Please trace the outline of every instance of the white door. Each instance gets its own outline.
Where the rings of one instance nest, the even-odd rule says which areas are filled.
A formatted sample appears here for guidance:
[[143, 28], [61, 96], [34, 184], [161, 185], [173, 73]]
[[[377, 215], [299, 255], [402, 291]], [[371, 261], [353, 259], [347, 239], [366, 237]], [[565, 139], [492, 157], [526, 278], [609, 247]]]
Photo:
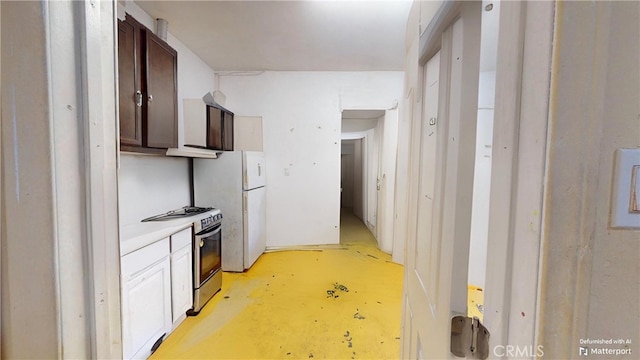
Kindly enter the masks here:
[[243, 192], [243, 204], [244, 240], [244, 269], [250, 268], [260, 255], [265, 251], [266, 247], [266, 187], [261, 187], [253, 190]]
[[263, 186], [266, 184], [265, 161], [264, 153], [260, 152], [246, 151], [243, 154], [243, 190], [248, 190]]
[[475, 146], [475, 122], [477, 110], [477, 95], [480, 22], [480, 2], [463, 2], [456, 11], [460, 12], [438, 37], [441, 48], [428, 60], [424, 69], [422, 107], [422, 118], [413, 120], [411, 189], [411, 203], [405, 268], [404, 321], [402, 345], [402, 357], [414, 359], [433, 358], [443, 359], [454, 357], [450, 350], [451, 317], [458, 314], [466, 314], [468, 257], [471, 213], [471, 201]]

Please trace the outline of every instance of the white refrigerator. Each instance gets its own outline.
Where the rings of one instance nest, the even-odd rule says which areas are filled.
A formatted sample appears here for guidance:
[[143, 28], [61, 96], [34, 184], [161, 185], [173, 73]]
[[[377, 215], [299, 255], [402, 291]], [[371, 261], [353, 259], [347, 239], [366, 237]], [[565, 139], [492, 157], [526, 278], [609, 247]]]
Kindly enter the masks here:
[[196, 206], [212, 206], [221, 210], [223, 216], [222, 225], [222, 270], [227, 271], [241, 272], [250, 268], [266, 248], [266, 201], [265, 160], [263, 152], [242, 151], [222, 152], [217, 159], [194, 159], [194, 198]]

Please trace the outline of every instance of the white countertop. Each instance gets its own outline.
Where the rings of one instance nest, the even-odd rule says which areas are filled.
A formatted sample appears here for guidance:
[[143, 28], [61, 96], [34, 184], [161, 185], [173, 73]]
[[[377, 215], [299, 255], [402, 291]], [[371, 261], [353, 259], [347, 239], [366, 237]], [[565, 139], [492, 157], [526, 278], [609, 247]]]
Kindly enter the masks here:
[[120, 231], [120, 255], [123, 256], [167, 237], [191, 226], [197, 219], [197, 215], [165, 221], [160, 221], [142, 222], [122, 227]]
[[[120, 256], [123, 256], [170, 236], [180, 231], [190, 227], [196, 222], [211, 215], [213, 211], [208, 211], [202, 213], [186, 217], [178, 218], [172, 220], [140, 222], [121, 227], [120, 230]], [[217, 214], [221, 211], [214, 208], [213, 214]]]

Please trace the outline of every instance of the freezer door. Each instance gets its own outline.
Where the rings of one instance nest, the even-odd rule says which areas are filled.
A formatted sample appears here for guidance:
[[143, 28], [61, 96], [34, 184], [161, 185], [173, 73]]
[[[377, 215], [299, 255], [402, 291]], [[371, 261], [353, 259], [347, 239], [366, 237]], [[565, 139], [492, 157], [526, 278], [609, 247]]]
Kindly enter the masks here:
[[250, 268], [257, 259], [266, 249], [266, 188], [263, 187], [243, 192], [243, 196], [244, 214], [243, 218], [244, 226], [244, 265], [245, 269]]
[[266, 182], [265, 178], [265, 160], [264, 153], [258, 152], [245, 151], [243, 154], [243, 189], [246, 190], [254, 189], [260, 187], [265, 186]]

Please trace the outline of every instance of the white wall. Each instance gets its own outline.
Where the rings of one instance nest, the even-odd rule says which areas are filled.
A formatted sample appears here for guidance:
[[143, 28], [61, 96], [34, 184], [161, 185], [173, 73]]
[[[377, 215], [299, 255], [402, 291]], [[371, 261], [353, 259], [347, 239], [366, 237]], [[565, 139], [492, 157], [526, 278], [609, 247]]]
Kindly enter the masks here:
[[[188, 160], [183, 158], [159, 157], [122, 154], [120, 159], [119, 184], [119, 193], [120, 225], [125, 226], [137, 222], [146, 217], [190, 204]], [[168, 31], [167, 41], [178, 53], [177, 65], [178, 69], [178, 142], [180, 146], [184, 144], [183, 135], [183, 99], [200, 98], [208, 92], [213, 92], [215, 88], [215, 77], [214, 70], [209, 67], [196, 55]], [[122, 18], [126, 12], [133, 16], [136, 20], [155, 32], [155, 20], [130, 0], [123, 4], [118, 2], [119, 17]]]
[[181, 158], [155, 156], [122, 154], [120, 160], [120, 169], [118, 178], [119, 194], [119, 208], [120, 226], [127, 226], [138, 222], [145, 218], [190, 204], [190, 190], [188, 160]]
[[639, 320], [640, 287], [639, 276], [640, 232], [609, 227], [609, 216], [611, 208], [614, 151], [619, 148], [635, 148], [640, 146], [640, 38], [637, 31], [640, 18], [640, 3], [636, 2], [557, 3], [555, 11], [555, 29], [548, 150], [543, 217], [544, 221], [542, 253], [545, 267], [540, 280], [542, 314], [538, 332], [540, 343], [544, 345], [546, 358], [578, 358], [578, 339], [630, 339], [632, 343], [623, 345], [591, 346], [624, 349], [627, 345], [633, 352], [616, 358], [634, 359], [638, 357], [640, 334]]
[[[59, 294], [56, 263], [57, 245], [55, 209], [55, 177], [50, 170], [55, 167], [54, 158], [51, 154], [52, 134], [49, 81], [47, 62], [50, 58], [45, 35], [48, 34], [46, 4], [33, 2], [24, 3], [5, 2], [0, 5], [3, 13], [2, 50], [2, 77], [3, 83], [1, 129], [3, 138], [2, 181], [2, 207], [5, 212], [2, 221], [2, 258], [3, 269], [1, 282], [2, 312], [2, 358], [54, 358], [60, 356], [61, 337], [58, 300]], [[22, 31], [26, 22], [31, 31]], [[67, 50], [66, 42], [59, 46]], [[72, 146], [76, 141], [68, 141]], [[33, 339], [38, 339], [35, 347]]]
[[267, 247], [319, 244], [339, 244], [339, 199], [341, 124], [341, 113], [343, 109], [388, 109], [402, 94], [403, 72], [272, 72], [268, 71], [251, 76], [220, 76], [220, 88], [227, 96], [227, 107], [239, 115], [248, 114], [263, 116], [264, 146], [267, 162]]

